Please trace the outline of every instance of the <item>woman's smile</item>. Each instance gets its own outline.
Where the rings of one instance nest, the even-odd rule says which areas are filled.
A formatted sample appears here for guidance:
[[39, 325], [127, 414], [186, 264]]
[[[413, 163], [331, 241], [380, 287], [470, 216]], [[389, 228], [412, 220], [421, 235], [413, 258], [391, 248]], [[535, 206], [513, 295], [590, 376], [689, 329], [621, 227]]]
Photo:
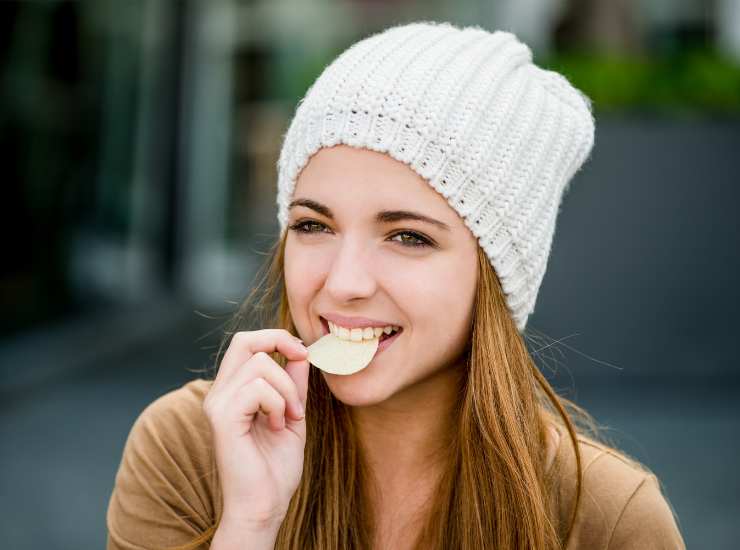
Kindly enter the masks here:
[[[376, 356], [395, 342], [403, 331], [403, 327], [396, 325], [395, 324], [396, 330], [390, 333], [383, 332], [380, 336], [378, 348], [376, 352]], [[322, 329], [322, 337], [325, 336], [331, 332], [329, 327], [328, 320], [321, 316], [319, 316]]]

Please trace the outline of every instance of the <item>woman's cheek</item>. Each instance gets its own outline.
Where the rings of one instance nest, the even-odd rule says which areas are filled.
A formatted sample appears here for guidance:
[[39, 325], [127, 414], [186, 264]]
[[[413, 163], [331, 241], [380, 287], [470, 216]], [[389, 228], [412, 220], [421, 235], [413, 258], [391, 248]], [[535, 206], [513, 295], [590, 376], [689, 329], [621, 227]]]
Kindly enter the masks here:
[[326, 263], [326, 253], [321, 251], [319, 247], [313, 246], [308, 246], [299, 242], [291, 243], [290, 249], [286, 247], [285, 256], [286, 281], [289, 275], [292, 283], [304, 284], [310, 278], [317, 278], [321, 277], [324, 270], [323, 267]]

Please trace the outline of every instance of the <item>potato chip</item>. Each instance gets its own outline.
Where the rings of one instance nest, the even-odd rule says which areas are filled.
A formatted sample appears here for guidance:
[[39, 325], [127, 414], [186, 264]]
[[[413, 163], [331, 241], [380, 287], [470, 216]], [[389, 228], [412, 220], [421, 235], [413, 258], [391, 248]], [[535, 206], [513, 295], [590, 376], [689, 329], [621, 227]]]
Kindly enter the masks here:
[[366, 367], [372, 360], [377, 350], [379, 343], [379, 337], [360, 341], [343, 340], [334, 335], [329, 333], [307, 347], [309, 353], [308, 358], [309, 362], [318, 368], [328, 373], [343, 375], [350, 375]]

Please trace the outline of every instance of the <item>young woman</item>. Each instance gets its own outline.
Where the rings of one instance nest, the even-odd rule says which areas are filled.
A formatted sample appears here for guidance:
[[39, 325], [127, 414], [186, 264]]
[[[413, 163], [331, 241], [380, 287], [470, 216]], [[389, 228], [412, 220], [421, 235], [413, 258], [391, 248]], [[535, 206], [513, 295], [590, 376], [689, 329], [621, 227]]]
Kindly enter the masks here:
[[[153, 402], [137, 419], [128, 438], [107, 513], [108, 548], [317, 549], [681, 549], [685, 545], [654, 473], [602, 440], [589, 414], [556, 393], [539, 371], [525, 345], [524, 330], [544, 274], [561, 197], [592, 149], [595, 129], [589, 100], [560, 75], [533, 65], [530, 49], [510, 33], [426, 21], [393, 27], [354, 44], [325, 69], [298, 106], [284, 140], [278, 167], [278, 218], [281, 228], [265, 277], [236, 314], [214, 377], [195, 380]], [[385, 333], [368, 366], [348, 375], [327, 373], [311, 365], [306, 348], [330, 332], [370, 338]], [[254, 318], [265, 328], [245, 330]]]

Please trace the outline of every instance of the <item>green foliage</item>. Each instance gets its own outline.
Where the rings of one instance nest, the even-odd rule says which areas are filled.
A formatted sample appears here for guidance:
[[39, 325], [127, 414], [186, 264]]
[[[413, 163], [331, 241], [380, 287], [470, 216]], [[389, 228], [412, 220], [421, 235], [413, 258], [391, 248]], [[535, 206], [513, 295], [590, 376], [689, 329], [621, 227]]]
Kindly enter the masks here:
[[594, 111], [650, 111], [667, 114], [708, 113], [722, 115], [740, 115], [740, 64], [709, 50], [694, 50], [671, 56], [648, 58], [623, 57], [604, 54], [556, 54], [543, 61], [535, 61], [542, 67], [560, 72], [575, 86], [592, 99]]

